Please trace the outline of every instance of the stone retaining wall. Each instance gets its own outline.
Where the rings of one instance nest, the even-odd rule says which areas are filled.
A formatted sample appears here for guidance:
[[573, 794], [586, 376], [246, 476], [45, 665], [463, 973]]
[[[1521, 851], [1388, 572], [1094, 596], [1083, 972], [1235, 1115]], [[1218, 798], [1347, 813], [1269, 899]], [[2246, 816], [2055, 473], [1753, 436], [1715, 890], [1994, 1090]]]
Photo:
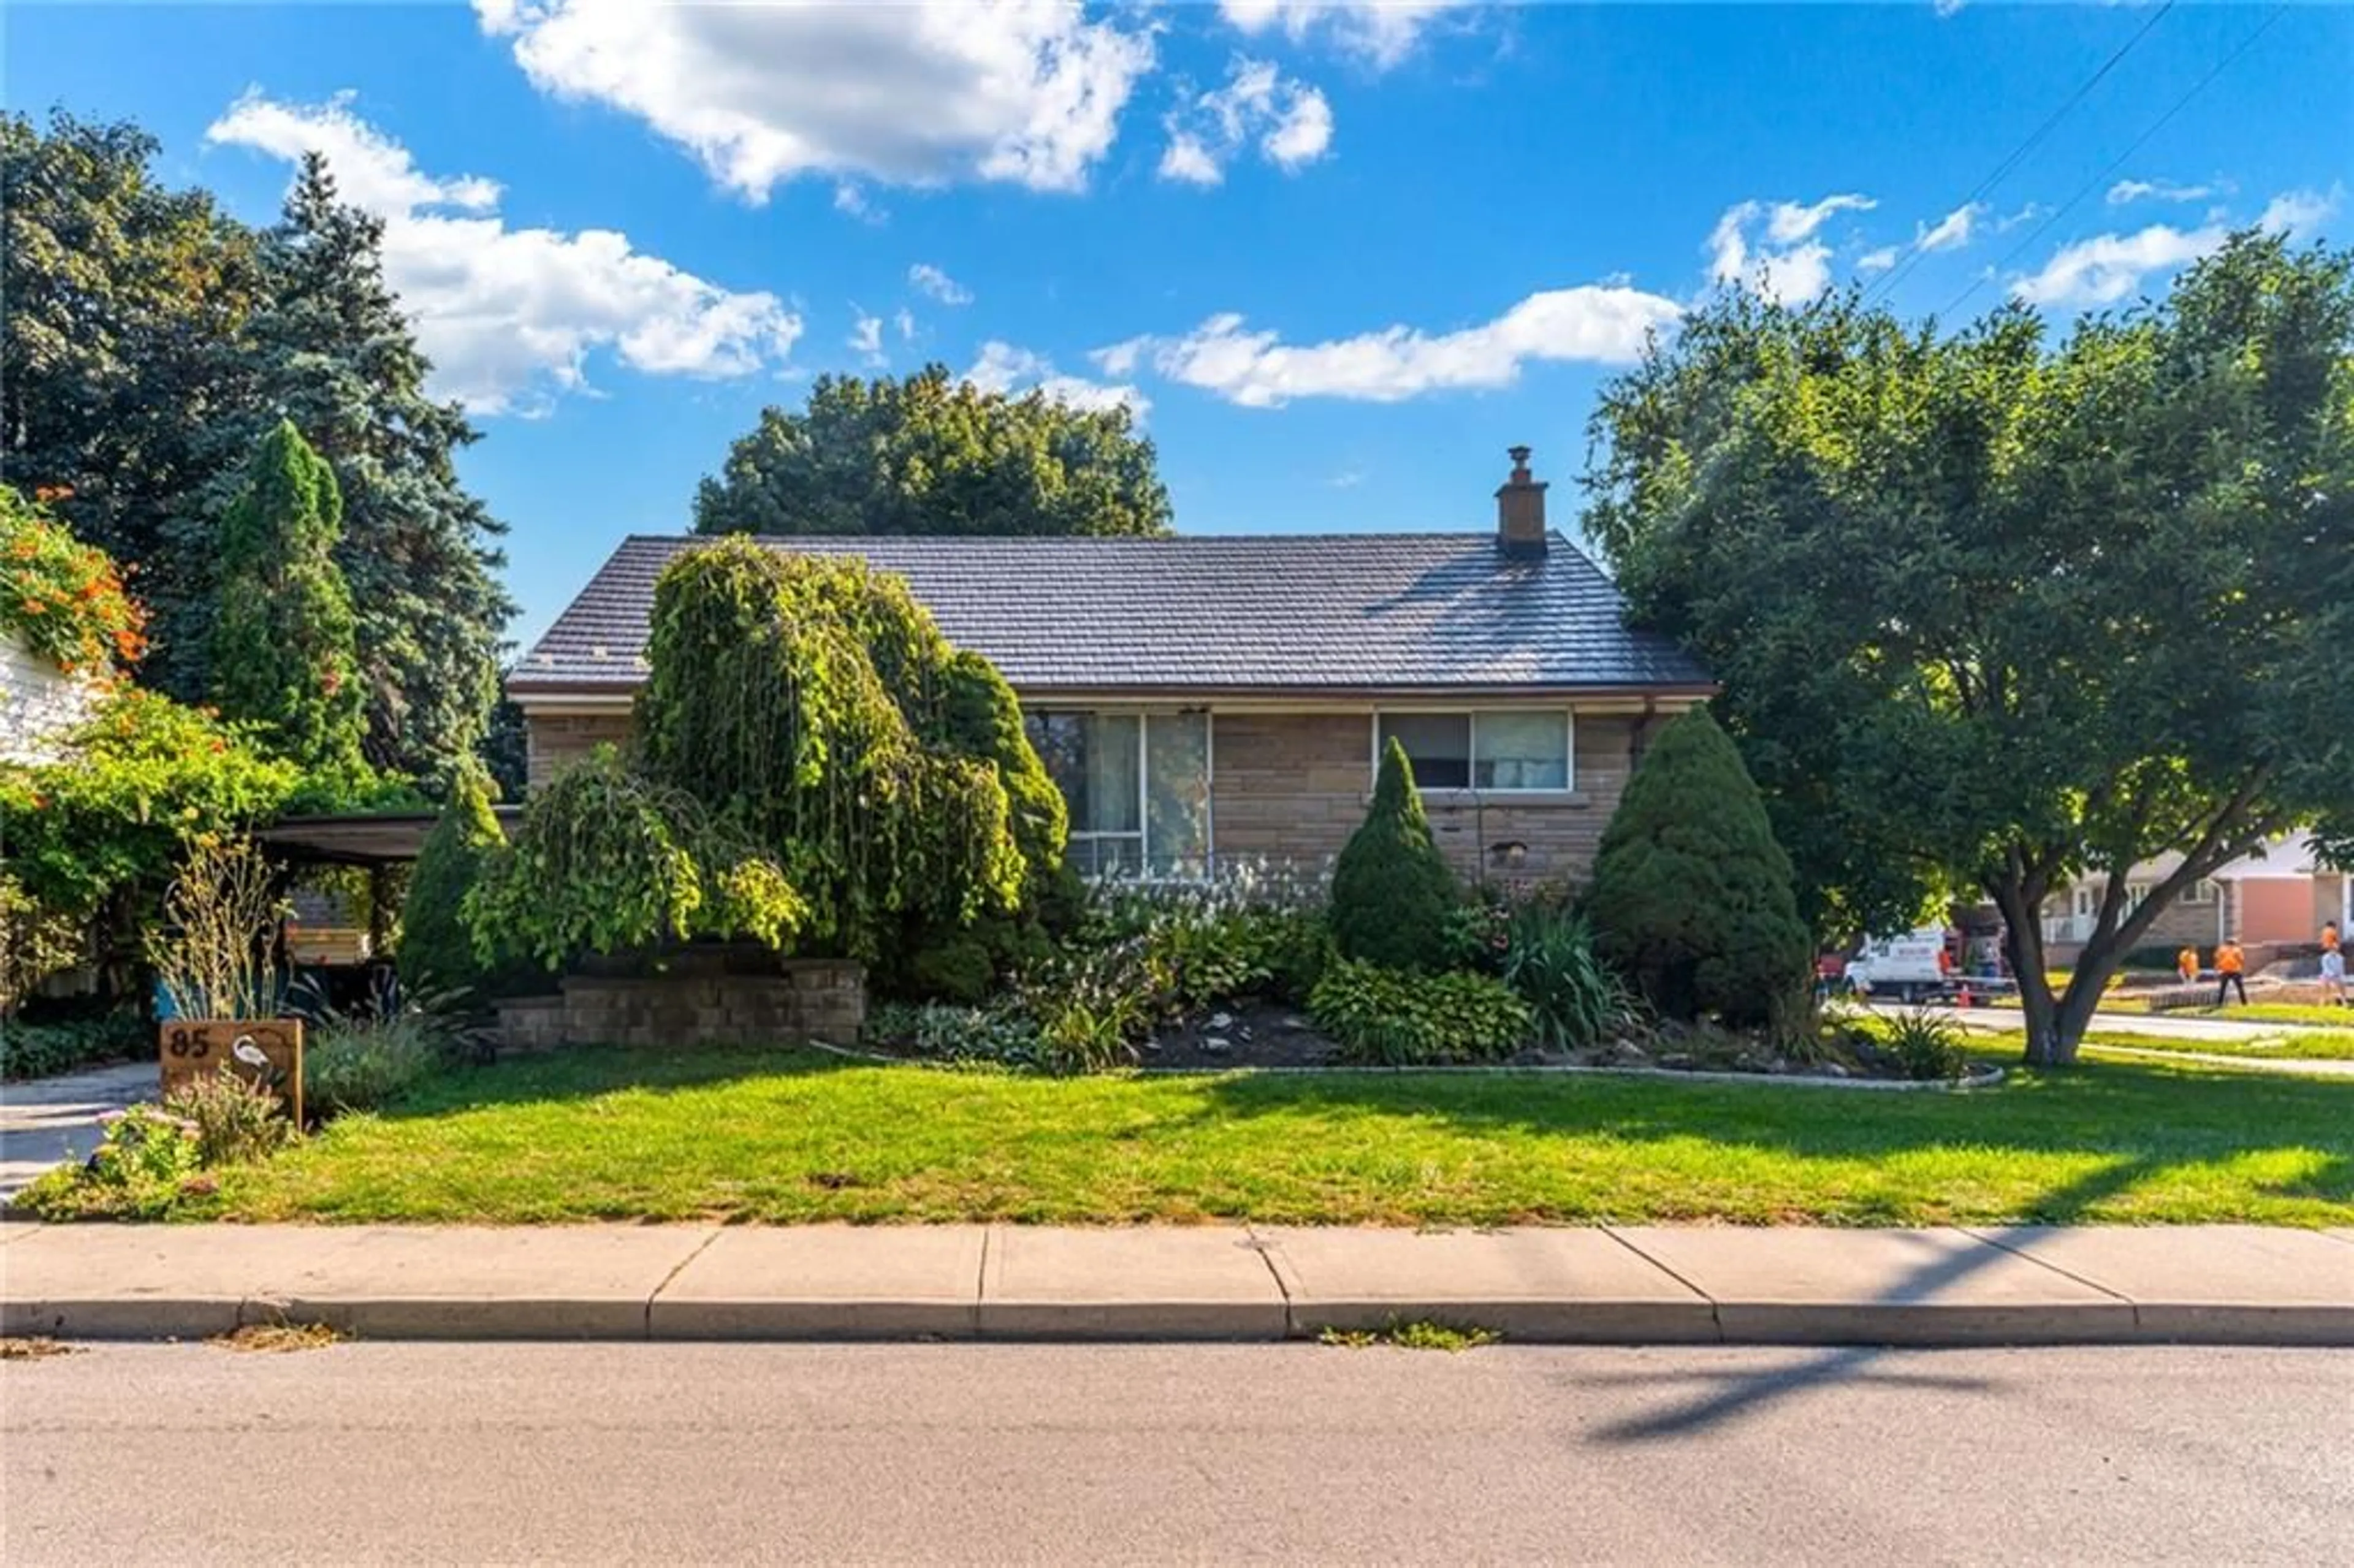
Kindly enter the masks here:
[[561, 983], [561, 996], [505, 1001], [498, 1005], [503, 1047], [513, 1051], [536, 1051], [578, 1044], [607, 1044], [647, 1048], [713, 1044], [781, 1045], [813, 1040], [836, 1044], [854, 1044], [863, 1026], [865, 1002], [862, 967], [842, 959], [782, 960], [769, 973], [685, 972], [649, 976], [568, 975]]

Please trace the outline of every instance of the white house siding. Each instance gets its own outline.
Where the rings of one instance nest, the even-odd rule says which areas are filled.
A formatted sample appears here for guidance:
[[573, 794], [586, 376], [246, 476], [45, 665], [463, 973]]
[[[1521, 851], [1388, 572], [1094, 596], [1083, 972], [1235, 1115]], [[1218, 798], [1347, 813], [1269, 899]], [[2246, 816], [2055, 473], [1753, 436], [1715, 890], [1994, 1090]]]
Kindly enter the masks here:
[[85, 721], [93, 705], [93, 692], [88, 682], [67, 675], [55, 665], [23, 644], [14, 633], [0, 631], [0, 762], [37, 762], [53, 758], [59, 752], [59, 736]]

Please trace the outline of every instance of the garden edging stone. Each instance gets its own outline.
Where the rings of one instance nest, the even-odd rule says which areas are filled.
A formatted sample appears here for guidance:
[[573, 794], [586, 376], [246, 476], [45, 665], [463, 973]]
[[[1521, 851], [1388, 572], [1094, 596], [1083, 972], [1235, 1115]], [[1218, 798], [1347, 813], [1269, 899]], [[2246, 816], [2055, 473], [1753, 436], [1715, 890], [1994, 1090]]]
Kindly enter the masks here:
[[[2007, 1078], [2007, 1068], [1988, 1065], [1956, 1080], [1918, 1080], [1837, 1077], [1819, 1075], [1723, 1072], [1653, 1067], [1499, 1063], [1486, 1064], [1387, 1066], [1351, 1065], [1239, 1065], [1228, 1067], [1161, 1067], [1140, 1065], [1119, 1071], [1150, 1076], [1376, 1075], [1387, 1076], [1430, 1075], [1580, 1075], [1641, 1077], [1675, 1081], [1908, 1092], [1956, 1092], [1999, 1086]], [[807, 1047], [843, 1058], [877, 1065], [944, 1069], [957, 1064], [896, 1055], [810, 1041]]]

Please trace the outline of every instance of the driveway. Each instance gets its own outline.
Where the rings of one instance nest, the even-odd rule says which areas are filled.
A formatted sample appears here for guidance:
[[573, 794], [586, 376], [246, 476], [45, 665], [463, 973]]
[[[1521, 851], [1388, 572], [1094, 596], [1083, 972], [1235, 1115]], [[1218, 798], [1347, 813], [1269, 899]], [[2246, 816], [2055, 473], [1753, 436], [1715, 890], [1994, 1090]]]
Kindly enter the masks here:
[[0, 1085], [0, 1202], [5, 1202], [44, 1171], [58, 1164], [85, 1158], [101, 1140], [100, 1115], [157, 1097], [159, 1072], [154, 1061], [122, 1065], [42, 1079]]

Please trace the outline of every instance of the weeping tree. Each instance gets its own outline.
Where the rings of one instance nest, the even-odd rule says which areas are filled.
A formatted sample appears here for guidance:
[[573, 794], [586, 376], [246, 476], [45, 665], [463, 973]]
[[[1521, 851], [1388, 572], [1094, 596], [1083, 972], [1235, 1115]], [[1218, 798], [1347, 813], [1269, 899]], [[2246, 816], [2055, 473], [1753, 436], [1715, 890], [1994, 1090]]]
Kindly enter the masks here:
[[784, 556], [737, 538], [683, 552], [658, 581], [632, 749], [574, 768], [535, 800], [511, 851], [495, 860], [468, 909], [479, 942], [511, 931], [543, 961], [700, 935], [748, 936], [782, 949], [841, 953], [885, 966], [1033, 909], [1060, 877], [1066, 824], [1061, 799], [1023, 735], [1013, 694], [986, 662], [954, 649], [899, 581], [853, 560]]

